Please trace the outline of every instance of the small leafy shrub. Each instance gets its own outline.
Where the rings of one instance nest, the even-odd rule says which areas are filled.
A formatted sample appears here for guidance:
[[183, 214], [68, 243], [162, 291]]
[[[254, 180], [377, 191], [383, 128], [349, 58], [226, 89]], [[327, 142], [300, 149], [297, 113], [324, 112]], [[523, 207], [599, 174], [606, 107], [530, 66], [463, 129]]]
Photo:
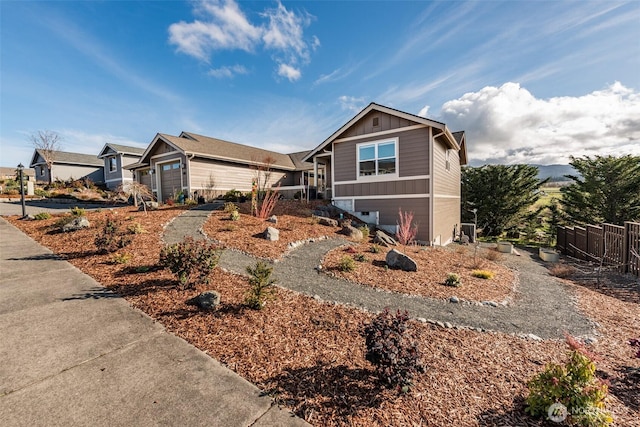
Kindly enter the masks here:
[[537, 375], [527, 383], [529, 395], [526, 399], [526, 412], [536, 417], [549, 416], [549, 409], [553, 404], [566, 410], [568, 424], [586, 427], [601, 427], [608, 426], [613, 420], [609, 412], [604, 409], [608, 388], [595, 374], [597, 365], [591, 360], [593, 356], [571, 337], [567, 336], [567, 344], [569, 345], [568, 360], [565, 365], [553, 364], [547, 365], [544, 371]]
[[222, 229], [222, 231], [231, 232], [235, 231], [237, 229], [236, 225], [230, 224], [226, 224]]
[[223, 199], [228, 202], [241, 202], [245, 201], [246, 197], [241, 193], [243, 192], [233, 189], [231, 189], [224, 194]]
[[345, 255], [341, 259], [338, 265], [339, 270], [343, 272], [351, 272], [355, 270], [356, 266], [355, 262], [353, 258]]
[[47, 212], [41, 212], [35, 215], [34, 214], [34, 219], [37, 220], [43, 220], [50, 219], [51, 217], [51, 215]]
[[80, 208], [76, 206], [70, 209], [72, 216], [77, 217], [85, 216], [85, 210], [84, 208]]
[[461, 278], [459, 274], [455, 273], [449, 273], [446, 278], [444, 284], [447, 286], [458, 287], [462, 285]]
[[41, 188], [35, 188], [34, 191], [34, 195], [40, 197], [50, 197], [50, 193], [47, 191]]
[[560, 278], [566, 278], [570, 277], [574, 274], [576, 270], [572, 267], [567, 265], [558, 263], [553, 265], [549, 270], [549, 273], [554, 276]]
[[116, 253], [112, 256], [111, 260], [113, 264], [128, 264], [131, 259], [131, 255], [127, 253]]
[[125, 247], [131, 243], [131, 237], [125, 234], [120, 231], [121, 223], [114, 215], [108, 215], [102, 229], [95, 238], [94, 243], [100, 252], [105, 253], [114, 252]]
[[225, 213], [232, 214], [230, 213], [234, 212], [238, 211], [238, 207], [232, 202], [226, 202], [223, 209]]
[[254, 267], [247, 267], [246, 271], [250, 275], [249, 280], [250, 288], [245, 297], [245, 305], [253, 309], [260, 310], [266, 305], [267, 300], [273, 298], [275, 294], [274, 281], [271, 277], [273, 268], [263, 261], [258, 261]]
[[184, 289], [194, 288], [196, 282], [201, 282], [208, 283], [208, 279], [210, 274], [217, 265], [220, 255], [219, 249], [214, 245], [202, 240], [197, 241], [191, 237], [187, 237], [181, 242], [165, 246], [161, 249], [159, 263], [176, 275], [180, 283]]
[[363, 254], [355, 254], [354, 256], [353, 254], [353, 259], [358, 262], [366, 262], [367, 260], [366, 256]]
[[67, 224], [73, 221], [74, 217], [71, 215], [65, 215], [61, 217], [54, 223], [53, 227], [60, 230]]
[[142, 234], [146, 233], [146, 231], [140, 223], [137, 222], [130, 225], [129, 224], [128, 230], [130, 234]]
[[184, 201], [184, 203], [185, 205], [190, 206], [194, 206], [198, 204], [198, 202], [197, 200], [192, 198], [189, 198]]
[[367, 240], [370, 234], [370, 230], [368, 226], [369, 225], [364, 224], [356, 228], [361, 231], [363, 236], [363, 239]]
[[373, 319], [371, 323], [365, 326], [362, 333], [366, 343], [366, 360], [373, 364], [377, 375], [381, 383], [387, 387], [392, 388], [396, 387], [403, 392], [409, 392], [415, 373], [424, 372], [424, 368], [420, 360], [420, 353], [416, 342], [409, 329], [408, 321], [409, 317], [407, 311], [402, 312], [398, 311], [394, 316], [389, 309], [385, 307], [385, 310]]
[[232, 211], [229, 215], [229, 219], [232, 221], [237, 221], [240, 219], [240, 215], [238, 211], [236, 210], [234, 211]]
[[174, 199], [168, 198], [170, 199], [165, 200], [165, 204], [169, 206], [174, 206], [175, 203]]
[[472, 271], [472, 276], [475, 277], [483, 279], [492, 279], [494, 276], [494, 272], [493, 272], [489, 270], [476, 270]]
[[371, 253], [372, 253], [376, 254], [381, 252], [381, 249], [379, 245], [375, 244], [373, 244], [369, 249]]

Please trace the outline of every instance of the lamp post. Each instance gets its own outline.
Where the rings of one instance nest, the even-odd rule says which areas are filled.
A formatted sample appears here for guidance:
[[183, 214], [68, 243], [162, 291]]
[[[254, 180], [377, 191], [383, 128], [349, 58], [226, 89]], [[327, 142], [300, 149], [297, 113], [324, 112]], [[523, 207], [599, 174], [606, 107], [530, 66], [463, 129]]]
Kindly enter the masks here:
[[18, 166], [20, 185], [21, 202], [22, 210], [22, 218], [25, 218], [26, 216], [25, 196], [24, 191], [23, 175], [24, 167], [22, 163], [21, 162]]
[[474, 243], [476, 243], [477, 239], [477, 208], [475, 208], [470, 211], [473, 212], [474, 216]]

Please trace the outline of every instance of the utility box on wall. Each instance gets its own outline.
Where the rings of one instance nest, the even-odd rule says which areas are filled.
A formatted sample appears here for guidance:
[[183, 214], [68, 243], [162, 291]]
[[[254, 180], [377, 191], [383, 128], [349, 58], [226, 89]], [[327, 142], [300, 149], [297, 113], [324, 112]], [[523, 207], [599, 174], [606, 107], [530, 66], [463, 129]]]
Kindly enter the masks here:
[[469, 237], [469, 242], [471, 243], [475, 243], [476, 232], [476, 228], [475, 224], [471, 223], [461, 223], [461, 233]]

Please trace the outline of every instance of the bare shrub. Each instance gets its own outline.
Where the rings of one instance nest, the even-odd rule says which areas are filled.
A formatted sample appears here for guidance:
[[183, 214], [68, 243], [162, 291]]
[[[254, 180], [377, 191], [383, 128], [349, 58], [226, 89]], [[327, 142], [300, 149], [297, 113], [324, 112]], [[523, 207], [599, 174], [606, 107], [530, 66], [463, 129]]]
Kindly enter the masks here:
[[549, 273], [556, 277], [563, 278], [567, 278], [572, 276], [576, 271], [574, 267], [569, 266], [565, 264], [555, 264], [549, 268]]
[[487, 249], [484, 254], [484, 256], [487, 260], [492, 261], [498, 261], [502, 259], [502, 256], [497, 250], [493, 249]]
[[418, 231], [418, 225], [413, 223], [414, 216], [414, 212], [403, 212], [401, 208], [399, 208], [398, 230], [396, 234], [397, 240], [403, 245], [407, 245], [415, 241], [416, 236]]

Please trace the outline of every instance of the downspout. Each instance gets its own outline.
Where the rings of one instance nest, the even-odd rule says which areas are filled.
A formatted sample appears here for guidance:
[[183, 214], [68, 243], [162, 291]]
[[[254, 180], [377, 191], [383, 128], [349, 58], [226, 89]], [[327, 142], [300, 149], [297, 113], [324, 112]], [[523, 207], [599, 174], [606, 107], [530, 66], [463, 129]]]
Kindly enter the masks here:
[[185, 156], [187, 160], [187, 165], [186, 169], [187, 177], [187, 193], [190, 197], [192, 196], [191, 185], [191, 176], [190, 172], [191, 164], [191, 160], [195, 157], [195, 153], [189, 154], [185, 153]]
[[444, 134], [444, 132], [440, 133], [433, 137], [433, 127], [429, 127], [429, 168], [428, 175], [430, 176], [429, 183], [429, 238], [430, 246], [434, 245], [433, 244], [434, 234], [434, 196], [433, 192], [434, 186], [434, 177], [435, 173], [434, 168], [434, 161], [433, 157], [435, 140], [440, 135]]

